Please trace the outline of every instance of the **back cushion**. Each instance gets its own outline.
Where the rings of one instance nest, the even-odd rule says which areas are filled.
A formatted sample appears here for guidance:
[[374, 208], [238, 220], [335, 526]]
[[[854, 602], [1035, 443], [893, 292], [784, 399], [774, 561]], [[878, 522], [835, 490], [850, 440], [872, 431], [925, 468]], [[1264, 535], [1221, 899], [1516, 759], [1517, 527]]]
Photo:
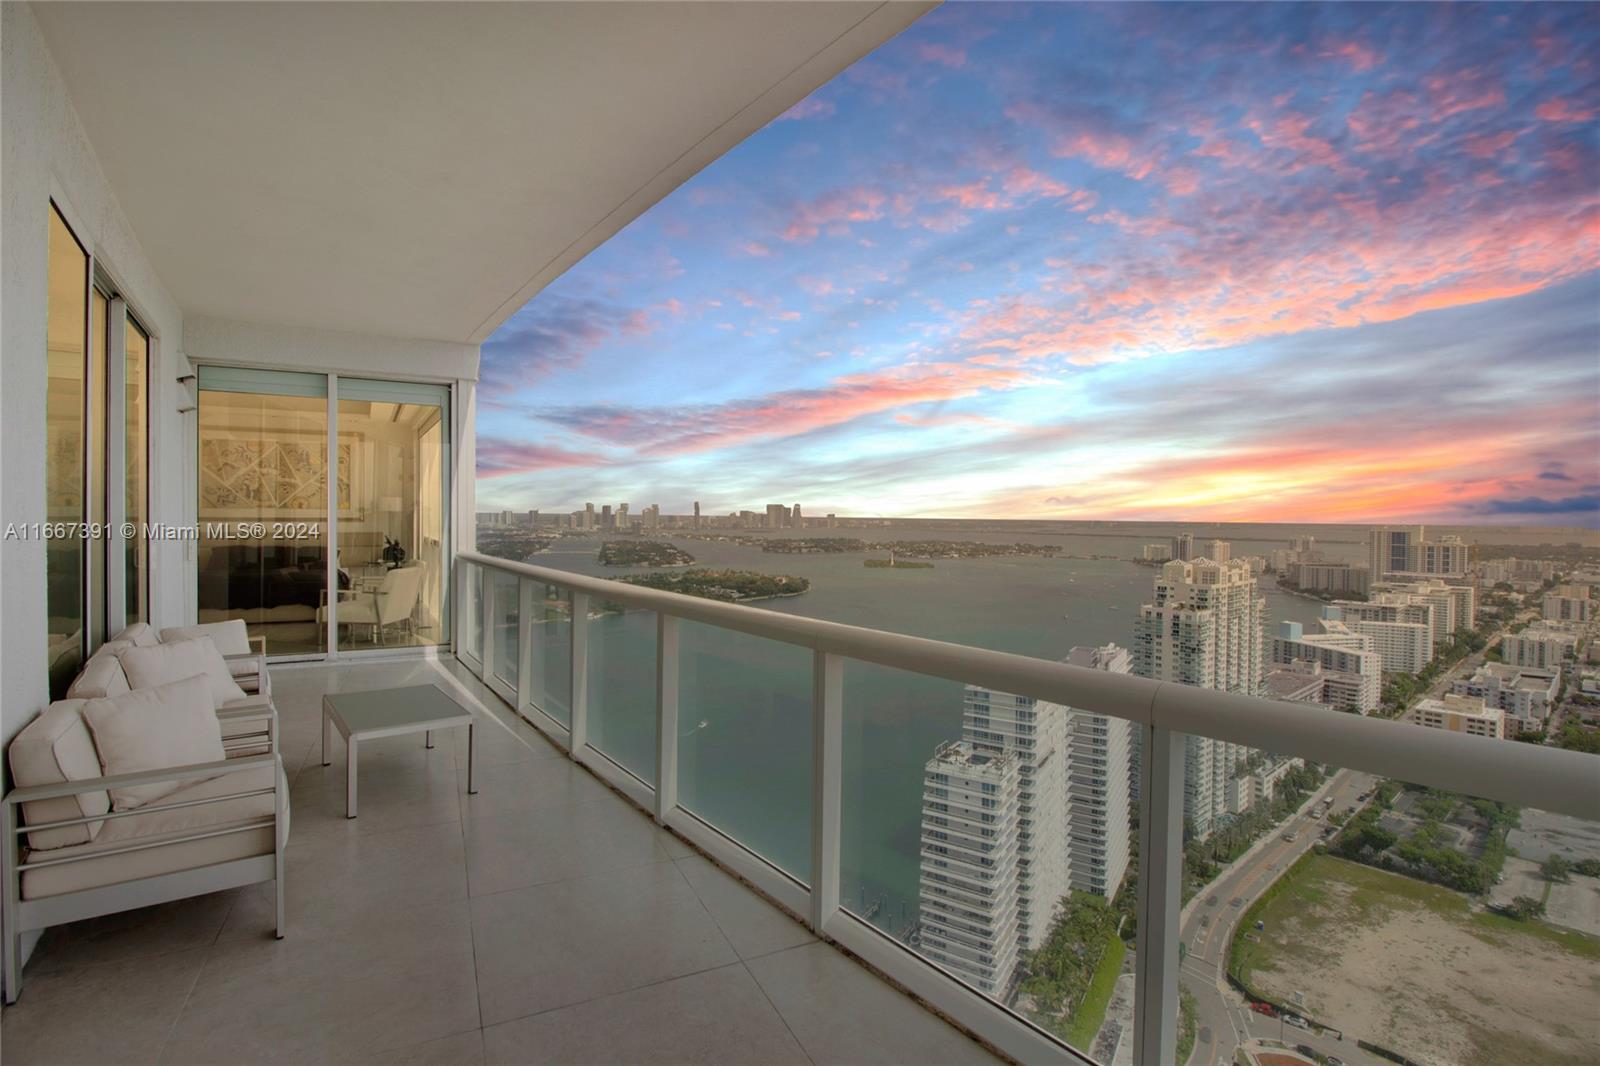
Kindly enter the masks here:
[[227, 665], [208, 636], [153, 646], [125, 648], [118, 655], [131, 687], [136, 690], [162, 685], [182, 679], [203, 676], [208, 680], [215, 710], [227, 703], [245, 698], [245, 694], [232, 677]]
[[247, 626], [243, 619], [233, 619], [227, 621], [187, 626], [163, 628], [160, 632], [161, 643], [166, 643], [206, 636], [210, 637], [221, 655], [225, 656], [250, 654], [252, 650], [249, 640]]
[[129, 691], [130, 687], [118, 657], [119, 647], [113, 647], [124, 642], [114, 642], [99, 649], [84, 665], [78, 676], [66, 692], [68, 699], [91, 699], [117, 695]]
[[[54, 703], [15, 736], [9, 747], [9, 760], [14, 783], [18, 788], [94, 779], [103, 773], [91, 735], [82, 717], [83, 700], [71, 699]], [[22, 805], [23, 819], [30, 824], [102, 815], [112, 809], [108, 792], [101, 790], [54, 799], [29, 802]], [[96, 837], [103, 822], [98, 822], [27, 833], [28, 847], [35, 849], [47, 849], [88, 843]]]
[[142, 647], [154, 646], [160, 643], [155, 630], [146, 622], [135, 622], [125, 628], [113, 637], [113, 641], [126, 641], [134, 645]]
[[[119, 696], [89, 701], [83, 705], [82, 715], [92, 731], [101, 766], [107, 776], [219, 761], [225, 758], [209, 683], [205, 677], [197, 676], [154, 687], [138, 688]], [[118, 811], [141, 807], [195, 781], [173, 781], [114, 789], [110, 793], [112, 805]]]

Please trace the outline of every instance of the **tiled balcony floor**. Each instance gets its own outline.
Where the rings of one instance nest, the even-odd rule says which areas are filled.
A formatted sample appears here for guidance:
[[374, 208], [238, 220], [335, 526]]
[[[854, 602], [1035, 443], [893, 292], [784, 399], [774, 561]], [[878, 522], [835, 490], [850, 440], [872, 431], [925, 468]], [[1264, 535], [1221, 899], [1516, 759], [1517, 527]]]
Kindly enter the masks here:
[[[28, 963], [21, 1001], [0, 1016], [6, 1064], [328, 1062], [436, 1063], [845, 1062], [942, 1063], [993, 1061], [985, 1050], [729, 876], [562, 755], [453, 662], [275, 669], [274, 686], [293, 801], [288, 884], [289, 936], [273, 939], [270, 883], [59, 928], [48, 932]], [[343, 818], [343, 747], [336, 738], [333, 766], [318, 764], [321, 695], [439, 680], [492, 717], [479, 728], [478, 796], [465, 796], [465, 730], [438, 734], [430, 752], [416, 736], [362, 745], [359, 819]]]

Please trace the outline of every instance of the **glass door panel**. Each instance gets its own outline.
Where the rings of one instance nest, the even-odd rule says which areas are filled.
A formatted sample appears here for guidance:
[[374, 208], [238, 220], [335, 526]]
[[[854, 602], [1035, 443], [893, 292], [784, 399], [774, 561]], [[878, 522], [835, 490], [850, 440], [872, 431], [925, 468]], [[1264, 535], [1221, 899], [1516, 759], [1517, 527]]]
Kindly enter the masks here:
[[52, 204], [48, 249], [47, 381], [46, 408], [46, 516], [53, 535], [46, 541], [48, 668], [52, 698], [60, 698], [81, 664], [85, 648], [85, 580], [86, 542], [77, 527], [86, 521], [85, 472], [86, 339], [88, 328], [89, 256]]
[[326, 379], [321, 375], [201, 367], [199, 379], [198, 614], [201, 623], [237, 618], [246, 620], [252, 639], [263, 638], [268, 655], [318, 655], [326, 650], [328, 498], [326, 469], [328, 429]]
[[338, 380], [338, 579], [339, 583], [338, 650], [347, 651], [441, 644], [448, 638], [445, 614], [447, 555], [446, 538], [448, 388], [342, 377]]
[[149, 337], [132, 318], [126, 318], [125, 364], [125, 523], [131, 523], [136, 531], [135, 536], [124, 541], [125, 572], [124, 583], [127, 622], [148, 621], [148, 545], [144, 528], [148, 518], [148, 441]]

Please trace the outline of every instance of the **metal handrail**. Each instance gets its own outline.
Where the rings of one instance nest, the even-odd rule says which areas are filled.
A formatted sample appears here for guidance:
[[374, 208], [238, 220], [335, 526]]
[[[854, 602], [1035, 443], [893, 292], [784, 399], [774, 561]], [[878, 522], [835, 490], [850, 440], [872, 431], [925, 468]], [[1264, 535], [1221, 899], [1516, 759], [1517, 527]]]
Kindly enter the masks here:
[[1600, 763], [1587, 754], [1512, 742], [1500, 743], [1354, 714], [1084, 668], [1046, 660], [688, 596], [464, 551], [460, 560], [628, 606], [873, 664], [985, 687], [1182, 733], [1238, 743], [1280, 754], [1590, 820], [1600, 820]]

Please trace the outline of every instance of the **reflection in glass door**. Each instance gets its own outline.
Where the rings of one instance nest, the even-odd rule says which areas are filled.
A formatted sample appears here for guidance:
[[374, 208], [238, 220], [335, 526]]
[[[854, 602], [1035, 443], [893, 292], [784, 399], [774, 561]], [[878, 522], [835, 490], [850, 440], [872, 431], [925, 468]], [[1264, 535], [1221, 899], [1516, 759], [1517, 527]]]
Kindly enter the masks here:
[[46, 515], [49, 522], [71, 534], [48, 539], [46, 546], [47, 625], [51, 698], [61, 697], [85, 655], [86, 578], [86, 540], [77, 534], [79, 526], [86, 521], [85, 444], [87, 378], [86, 343], [89, 291], [89, 257], [52, 203], [48, 243], [48, 280], [46, 428]]
[[446, 641], [445, 605], [448, 408], [449, 393], [446, 387], [339, 377], [338, 386], [339, 479], [337, 648], [341, 651], [436, 645]]
[[[320, 655], [326, 648], [323, 625], [327, 602], [328, 491], [326, 478], [328, 426], [327, 380], [323, 375], [202, 367], [199, 372], [198, 453], [198, 620], [203, 623], [243, 617], [253, 640], [263, 638], [267, 655]], [[341, 484], [340, 508], [348, 506], [348, 488]]]

